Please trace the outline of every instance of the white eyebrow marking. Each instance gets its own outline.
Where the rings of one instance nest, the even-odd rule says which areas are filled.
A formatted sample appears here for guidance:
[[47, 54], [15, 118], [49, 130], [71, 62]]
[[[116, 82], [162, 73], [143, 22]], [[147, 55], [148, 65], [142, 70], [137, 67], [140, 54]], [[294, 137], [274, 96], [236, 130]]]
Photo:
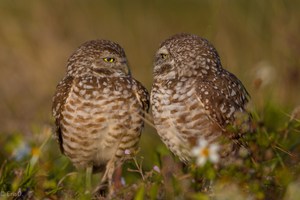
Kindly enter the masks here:
[[157, 55], [162, 54], [169, 54], [169, 52], [165, 46], [162, 47], [157, 51]]

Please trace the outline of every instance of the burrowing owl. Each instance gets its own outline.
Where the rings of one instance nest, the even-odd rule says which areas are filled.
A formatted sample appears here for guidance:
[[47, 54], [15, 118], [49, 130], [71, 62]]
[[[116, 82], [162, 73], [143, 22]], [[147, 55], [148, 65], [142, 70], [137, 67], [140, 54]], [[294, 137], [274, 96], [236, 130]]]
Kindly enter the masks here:
[[215, 48], [207, 40], [195, 35], [187, 34], [177, 34], [164, 41], [160, 46], [156, 54], [154, 66], [154, 81], [151, 93], [151, 100], [154, 122], [157, 131], [163, 141], [173, 153], [179, 157], [182, 161], [187, 162], [190, 160], [190, 151], [195, 143], [196, 139], [202, 137], [211, 142], [220, 141], [223, 136], [229, 140], [229, 145], [223, 144], [222, 155], [225, 156], [232, 151], [240, 136], [240, 133], [230, 133], [226, 130], [226, 126], [233, 125], [237, 119], [237, 113], [246, 113], [248, 119], [248, 115], [245, 109], [245, 104], [248, 102], [249, 96], [243, 85], [234, 75], [222, 68], [219, 56]]
[[68, 61], [66, 75], [58, 85], [53, 100], [53, 114], [57, 129], [56, 133], [62, 153], [68, 157], [77, 168], [91, 168], [105, 171], [102, 182], [107, 180], [111, 181], [113, 173], [117, 165], [122, 163], [127, 154], [132, 154], [136, 150], [143, 126], [143, 118], [144, 112], [148, 110], [149, 103], [147, 90], [143, 87], [141, 83], [131, 77], [125, 53], [121, 46], [113, 42], [106, 40], [94, 40], [82, 44], [71, 56]]

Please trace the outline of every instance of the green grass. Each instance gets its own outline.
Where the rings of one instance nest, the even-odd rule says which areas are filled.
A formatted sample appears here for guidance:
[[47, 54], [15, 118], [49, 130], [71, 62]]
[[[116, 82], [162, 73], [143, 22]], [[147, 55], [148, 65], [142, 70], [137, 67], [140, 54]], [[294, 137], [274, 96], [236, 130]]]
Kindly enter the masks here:
[[[148, 149], [146, 154], [139, 153], [133, 160], [128, 160], [123, 167], [124, 188], [118, 191], [115, 198], [154, 199], [176, 198], [193, 199], [208, 199], [212, 197], [219, 199], [244, 199], [248, 198], [261, 199], [295, 199], [299, 198], [296, 186], [300, 184], [299, 150], [300, 146], [300, 120], [294, 117], [300, 114], [297, 110], [289, 117], [275, 110], [268, 110], [275, 120], [254, 119], [255, 133], [248, 134], [246, 138], [253, 153], [252, 158], [245, 159], [241, 162], [233, 163], [221, 169], [216, 169], [213, 164], [208, 163], [203, 167], [196, 167], [193, 163], [188, 169], [182, 170], [178, 161], [174, 161], [171, 155], [165, 150]], [[0, 191], [2, 191], [2, 199], [7, 194], [18, 194], [21, 190], [23, 198], [33, 196], [38, 199], [47, 198], [55, 199], [60, 198], [77, 198], [82, 199], [87, 198], [85, 191], [85, 173], [76, 171], [67, 158], [60, 154], [58, 146], [52, 137], [51, 130], [47, 125], [36, 130], [30, 139], [24, 138], [18, 134], [4, 138], [0, 144], [3, 148], [1, 150]], [[158, 166], [160, 171], [154, 170], [154, 163], [143, 164], [143, 157], [147, 157], [147, 154], [157, 156], [159, 161]], [[93, 176], [93, 185], [96, 186], [100, 179], [100, 174]]]

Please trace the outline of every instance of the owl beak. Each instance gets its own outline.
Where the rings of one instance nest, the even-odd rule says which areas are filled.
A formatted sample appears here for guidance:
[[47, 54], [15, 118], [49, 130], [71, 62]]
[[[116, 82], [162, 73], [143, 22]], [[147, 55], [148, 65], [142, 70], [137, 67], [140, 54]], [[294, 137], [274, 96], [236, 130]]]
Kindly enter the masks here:
[[130, 68], [127, 60], [125, 59], [121, 61], [121, 68], [123, 72], [127, 75], [131, 75], [130, 70]]
[[131, 73], [129, 65], [127, 63], [123, 63], [125, 64], [122, 64], [123, 68], [123, 72], [124, 71], [126, 75], [130, 75], [131, 77]]

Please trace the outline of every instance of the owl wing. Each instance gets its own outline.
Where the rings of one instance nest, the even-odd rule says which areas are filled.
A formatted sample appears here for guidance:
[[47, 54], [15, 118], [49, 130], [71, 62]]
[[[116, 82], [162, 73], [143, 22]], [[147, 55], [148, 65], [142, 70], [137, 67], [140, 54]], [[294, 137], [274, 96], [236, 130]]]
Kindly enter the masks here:
[[132, 81], [133, 86], [133, 90], [138, 100], [144, 111], [148, 112], [149, 108], [150, 101], [149, 100], [149, 94], [146, 88], [138, 81], [134, 79]]
[[56, 92], [53, 98], [52, 111], [53, 116], [55, 119], [56, 131], [55, 131], [58, 142], [59, 143], [61, 152], [63, 153], [63, 142], [61, 128], [62, 128], [60, 122], [62, 119], [62, 112], [66, 101], [68, 96], [71, 89], [74, 78], [70, 76], [66, 76], [63, 80], [62, 79], [58, 85], [57, 84]]
[[236, 112], [245, 113], [245, 107], [250, 98], [250, 96], [241, 82], [237, 78], [237, 77], [229, 72], [225, 71], [219, 77], [212, 80], [208, 81], [199, 80], [197, 89], [197, 93], [206, 110], [208, 111], [210, 119], [216, 122], [223, 130], [229, 125], [234, 125], [236, 118]]

